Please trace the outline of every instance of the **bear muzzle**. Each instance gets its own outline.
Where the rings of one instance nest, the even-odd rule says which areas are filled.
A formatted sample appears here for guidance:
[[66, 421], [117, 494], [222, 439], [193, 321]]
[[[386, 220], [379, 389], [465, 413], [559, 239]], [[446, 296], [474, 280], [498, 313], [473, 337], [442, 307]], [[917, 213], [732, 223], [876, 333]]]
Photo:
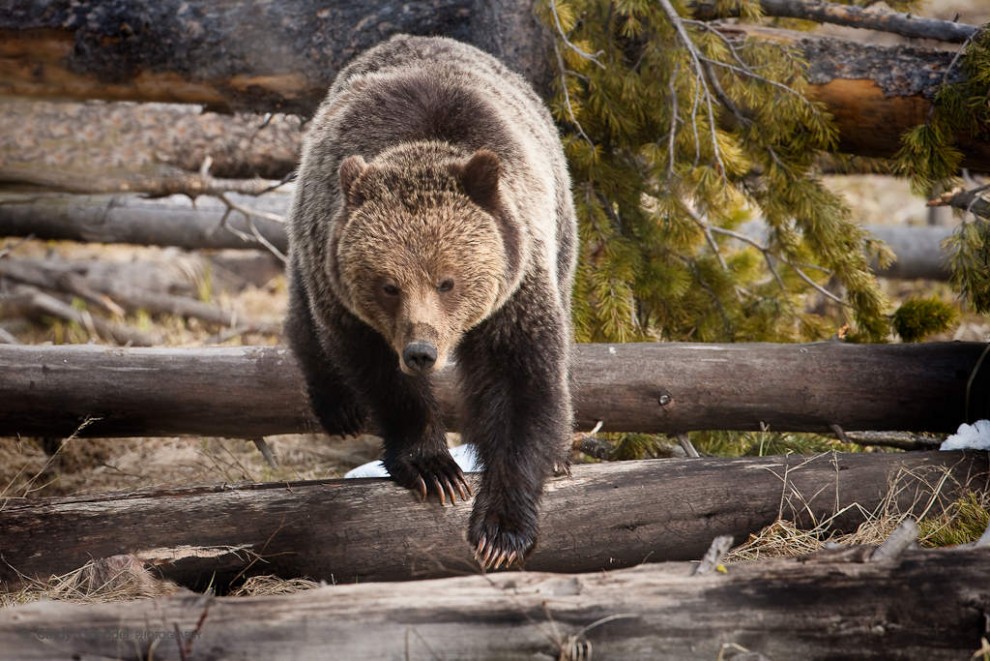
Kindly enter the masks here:
[[441, 349], [441, 339], [437, 329], [430, 323], [416, 322], [408, 325], [405, 333], [401, 334], [394, 346], [399, 357], [400, 367], [403, 372], [412, 376], [424, 376], [443, 368], [446, 363], [446, 352]]
[[436, 363], [438, 354], [436, 346], [430, 342], [420, 341], [412, 341], [406, 345], [402, 352], [402, 360], [405, 366], [414, 374], [425, 374], [431, 371]]

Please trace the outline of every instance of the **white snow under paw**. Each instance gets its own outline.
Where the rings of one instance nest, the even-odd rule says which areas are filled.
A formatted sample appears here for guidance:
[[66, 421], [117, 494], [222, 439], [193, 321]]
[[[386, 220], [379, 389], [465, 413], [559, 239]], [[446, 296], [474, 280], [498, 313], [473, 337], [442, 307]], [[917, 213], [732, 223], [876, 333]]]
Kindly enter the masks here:
[[957, 432], [947, 437], [941, 445], [939, 450], [959, 450], [963, 449], [978, 450], [990, 450], [990, 420], [976, 420], [972, 425], [965, 423], [961, 424]]
[[[480, 472], [483, 470], [473, 444], [464, 444], [450, 448], [450, 454], [464, 473]], [[389, 477], [389, 474], [381, 461], [375, 461], [358, 466], [345, 474], [344, 478], [362, 478]]]

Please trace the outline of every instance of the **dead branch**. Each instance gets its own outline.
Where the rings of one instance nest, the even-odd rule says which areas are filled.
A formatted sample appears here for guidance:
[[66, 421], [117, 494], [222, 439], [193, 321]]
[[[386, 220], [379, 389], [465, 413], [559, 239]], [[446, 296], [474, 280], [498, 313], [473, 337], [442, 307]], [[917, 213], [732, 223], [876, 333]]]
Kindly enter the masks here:
[[[133, 312], [141, 310], [157, 315], [168, 314], [201, 321], [224, 327], [240, 326], [250, 328], [252, 333], [280, 334], [281, 324], [267, 324], [238, 319], [234, 312], [183, 296], [147, 290], [131, 285], [125, 279], [98, 277], [91, 280], [64, 264], [35, 260], [21, 260], [8, 257], [0, 260], [0, 276], [50, 292], [76, 295], [117, 317], [122, 317], [127, 310]], [[84, 317], [88, 323], [100, 323], [95, 317]], [[41, 309], [33, 303], [25, 307], [29, 310]]]
[[109, 322], [91, 314], [85, 310], [80, 310], [32, 286], [20, 285], [14, 288], [14, 298], [0, 299], [0, 308], [7, 314], [19, 312], [31, 315], [48, 315], [76, 324], [85, 329], [94, 338], [98, 337], [125, 346], [145, 347], [161, 343], [161, 338], [155, 334], [146, 333], [122, 323]]
[[948, 206], [990, 220], [990, 201], [987, 197], [990, 192], [990, 184], [970, 189], [955, 189], [927, 202], [928, 207]]
[[[870, 10], [854, 5], [845, 5], [817, 0], [760, 0], [760, 7], [764, 15], [785, 18], [792, 18], [892, 33], [909, 38], [931, 39], [954, 43], [962, 43], [973, 37], [981, 29], [977, 26], [964, 24], [952, 21], [925, 18], [900, 12]], [[712, 20], [723, 17], [738, 17], [740, 13], [738, 5], [729, 9], [719, 8], [710, 0], [699, 0], [689, 4], [693, 17], [700, 20]]]

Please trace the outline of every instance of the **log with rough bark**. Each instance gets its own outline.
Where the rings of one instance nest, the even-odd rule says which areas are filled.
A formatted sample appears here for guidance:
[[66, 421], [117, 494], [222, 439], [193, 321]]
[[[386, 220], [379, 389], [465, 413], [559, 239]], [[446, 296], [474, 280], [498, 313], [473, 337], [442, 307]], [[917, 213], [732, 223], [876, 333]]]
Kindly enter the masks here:
[[[464, 538], [471, 502], [442, 507], [435, 502], [422, 503], [410, 492], [384, 479], [337, 480], [149, 490], [123, 494], [44, 499], [7, 499], [0, 513], [1, 583], [16, 584], [23, 578], [65, 574], [92, 559], [130, 553], [177, 583], [201, 589], [210, 584], [221, 589], [246, 575], [271, 574], [341, 583], [464, 575], [480, 571]], [[542, 501], [540, 542], [525, 566], [532, 571], [583, 572], [622, 568], [645, 562], [699, 559], [715, 536], [730, 535], [739, 541], [782, 518], [810, 528], [820, 524], [833, 532], [851, 531], [879, 511], [938, 514], [966, 489], [984, 489], [989, 465], [985, 453], [926, 452], [905, 454], [826, 453], [821, 455], [726, 459], [667, 459], [574, 466], [572, 476], [550, 480]]]
[[[53, 193], [10, 197], [0, 205], [0, 236], [92, 242], [176, 246], [189, 249], [251, 249], [263, 247], [253, 238], [242, 214], [235, 212], [228, 217], [226, 227], [221, 223], [226, 209], [224, 203], [212, 198], [200, 198], [194, 205], [184, 196], [151, 200], [135, 195], [74, 195]], [[897, 256], [896, 263], [877, 273], [887, 278], [948, 280], [947, 256], [940, 243], [952, 233], [951, 227], [900, 227], [869, 225], [867, 231], [886, 243]], [[239, 205], [270, 214], [285, 215], [291, 202], [289, 191], [276, 191], [259, 197], [231, 196]], [[253, 219], [255, 229], [283, 254], [288, 248], [284, 225], [263, 217]], [[759, 223], [743, 225], [744, 233], [762, 240], [765, 231]]]
[[0, 645], [10, 657], [27, 660], [134, 658], [164, 660], [209, 658], [474, 659], [648, 659], [671, 661], [726, 659], [781, 660], [791, 659], [950, 660], [981, 658], [988, 634], [985, 614], [990, 608], [990, 555], [985, 548], [909, 551], [890, 561], [862, 561], [816, 556], [727, 565], [727, 571], [691, 576], [692, 563], [668, 563], [576, 576], [535, 572], [462, 577], [413, 582], [326, 586], [290, 595], [243, 598], [185, 594], [151, 600], [84, 605], [46, 601], [0, 610]]
[[[341, 1], [331, 9], [313, 0], [288, 0], [278, 3], [213, 3], [202, 0], [179, 1], [116, 0], [109, 2], [10, 0], [14, 10], [0, 13], [0, 93], [52, 97], [181, 101], [232, 110], [312, 113], [336, 73], [351, 56], [397, 32], [444, 34], [477, 44], [498, 55], [547, 90], [547, 32], [535, 23], [530, 0], [435, 0], [413, 4], [382, 0], [371, 2]], [[891, 156], [899, 147], [902, 132], [925, 121], [939, 83], [962, 75], [957, 69], [945, 76], [955, 54], [951, 51], [925, 50], [905, 46], [879, 47], [814, 36], [750, 30], [761, 38], [783, 39], [797, 46], [812, 65], [810, 95], [824, 102], [839, 124], [841, 149], [869, 156]], [[990, 171], [990, 144], [960, 135], [967, 168]]]
[[[985, 343], [936, 343], [889, 345], [860, 345], [827, 342], [795, 345], [657, 343], [576, 345], [573, 363], [573, 395], [578, 427], [588, 430], [601, 420], [604, 431], [678, 432], [705, 429], [755, 430], [832, 432], [835, 426], [850, 430], [955, 431], [961, 422], [990, 416], [990, 361], [982, 361]], [[199, 349], [126, 349], [91, 346], [0, 346], [0, 435], [70, 435], [86, 420], [82, 435], [100, 437], [196, 434], [251, 438], [316, 429], [294, 359], [287, 350], [270, 347]], [[449, 423], [456, 427], [457, 399], [453, 374], [447, 371], [437, 374], [438, 396]]]

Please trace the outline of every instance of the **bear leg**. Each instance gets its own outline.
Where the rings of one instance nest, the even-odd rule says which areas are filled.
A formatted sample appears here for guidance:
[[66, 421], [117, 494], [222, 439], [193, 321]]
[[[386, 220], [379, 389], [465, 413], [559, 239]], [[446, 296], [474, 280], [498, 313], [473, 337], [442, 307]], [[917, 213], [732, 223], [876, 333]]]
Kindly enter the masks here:
[[304, 377], [312, 410], [326, 432], [331, 435], [355, 435], [363, 431], [365, 415], [352, 389], [347, 386], [338, 368], [323, 349], [316, 334], [316, 327], [310, 311], [307, 296], [298, 278], [290, 278], [290, 290], [289, 311], [286, 323], [286, 336]]
[[488, 571], [520, 564], [535, 546], [538, 532], [538, 506], [545, 482], [557, 467], [565, 465], [571, 425], [570, 397], [567, 382], [567, 331], [560, 319], [562, 311], [555, 315], [530, 306], [534, 318], [522, 319], [518, 311], [490, 319], [466, 336], [458, 352], [467, 409], [464, 427], [465, 441], [475, 443], [485, 468], [469, 524], [468, 539], [480, 564]]
[[406, 375], [399, 368], [397, 355], [379, 334], [352, 316], [346, 314], [335, 329], [336, 341], [339, 345], [341, 362], [352, 384], [357, 388], [359, 397], [383, 439], [383, 463], [394, 481], [418, 494], [423, 501], [433, 496], [443, 505], [470, 498], [472, 490], [448, 449], [440, 406], [435, 398], [429, 378]]

